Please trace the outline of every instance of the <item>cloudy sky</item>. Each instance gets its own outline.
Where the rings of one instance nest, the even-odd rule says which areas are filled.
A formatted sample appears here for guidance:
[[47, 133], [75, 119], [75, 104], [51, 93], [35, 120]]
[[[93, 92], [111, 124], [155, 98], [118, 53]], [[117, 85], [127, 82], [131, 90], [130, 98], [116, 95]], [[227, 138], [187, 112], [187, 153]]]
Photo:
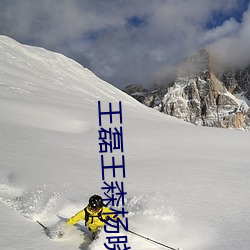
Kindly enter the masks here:
[[219, 60], [225, 63], [250, 63], [250, 0], [0, 0], [0, 34], [11, 37], [22, 43], [44, 47], [50, 50], [60, 52], [74, 59], [82, 64], [103, 79], [120, 88], [132, 83], [143, 83], [146, 87], [165, 78], [169, 71], [185, 58], [201, 48], [211, 47]]

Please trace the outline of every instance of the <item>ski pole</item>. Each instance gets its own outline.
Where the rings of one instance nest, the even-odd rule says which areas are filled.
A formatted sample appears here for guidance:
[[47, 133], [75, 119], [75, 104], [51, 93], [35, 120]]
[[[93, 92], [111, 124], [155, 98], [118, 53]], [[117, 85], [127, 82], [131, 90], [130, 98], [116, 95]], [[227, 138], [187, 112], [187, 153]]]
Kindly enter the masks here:
[[144, 236], [130, 230], [127, 231], [133, 234], [143, 238], [147, 240], [155, 243], [162, 246], [172, 250], [182, 250], [179, 248], [174, 248], [166, 245], [162, 243], [156, 241]]
[[37, 220], [37, 223], [43, 227], [45, 229], [43, 230], [48, 230], [48, 228], [42, 224], [42, 223]]

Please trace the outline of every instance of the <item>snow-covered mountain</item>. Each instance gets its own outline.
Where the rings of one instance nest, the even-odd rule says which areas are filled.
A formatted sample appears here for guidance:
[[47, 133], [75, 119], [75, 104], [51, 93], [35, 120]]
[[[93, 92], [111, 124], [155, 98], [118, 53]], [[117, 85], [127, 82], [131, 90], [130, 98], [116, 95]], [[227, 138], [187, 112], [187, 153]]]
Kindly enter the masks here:
[[124, 89], [124, 92], [128, 93], [147, 106], [152, 107], [164, 113], [181, 119], [194, 124], [212, 127], [217, 127], [243, 129], [249, 130], [250, 124], [250, 109], [247, 103], [250, 103], [248, 99], [250, 86], [249, 75], [249, 67], [243, 70], [227, 71], [223, 73], [217, 71], [213, 67], [208, 50], [204, 49], [191, 56], [178, 68], [176, 78], [174, 82], [171, 86], [157, 86], [149, 90], [141, 90], [132, 85]]
[[[118, 101], [122, 103], [124, 153], [126, 169], [126, 178], [122, 178], [118, 170], [117, 181], [123, 180], [126, 193], [125, 208], [128, 212], [129, 229], [157, 241], [175, 248], [180, 247], [186, 250], [233, 250], [237, 249], [248, 250], [250, 245], [249, 232], [250, 204], [249, 197], [250, 193], [249, 148], [250, 134], [241, 131], [217, 129], [195, 126], [142, 105], [131, 97], [98, 78], [91, 72], [65, 56], [39, 48], [22, 45], [8, 37], [0, 36], [0, 203], [1, 221], [0, 248], [5, 250], [22, 249], [70, 249], [95, 250], [106, 249], [103, 245], [108, 234], [103, 232], [97, 240], [92, 243], [84, 236], [84, 223], [67, 230], [63, 239], [49, 239], [35, 220], [39, 220], [52, 229], [59, 220], [58, 215], [67, 218], [79, 211], [87, 204], [89, 196], [95, 193], [103, 194], [102, 185], [101, 156], [99, 143], [98, 100], [103, 110], [107, 110], [110, 102], [114, 110], [118, 109]], [[128, 245], [133, 249], [163, 249], [162, 247], [123, 230], [120, 234], [128, 237]], [[107, 153], [103, 155], [107, 164], [111, 163], [111, 155]], [[121, 126], [119, 119], [114, 119], [111, 128]], [[107, 182], [114, 179], [107, 174]], [[117, 152], [113, 155], [118, 158], [121, 154]]]

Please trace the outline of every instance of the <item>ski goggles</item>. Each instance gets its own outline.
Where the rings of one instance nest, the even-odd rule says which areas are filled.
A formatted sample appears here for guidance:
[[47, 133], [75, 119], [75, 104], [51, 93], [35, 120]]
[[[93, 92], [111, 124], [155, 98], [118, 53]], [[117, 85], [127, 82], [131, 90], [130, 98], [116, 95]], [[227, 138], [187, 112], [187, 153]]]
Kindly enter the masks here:
[[96, 206], [91, 205], [90, 208], [91, 211], [96, 212], [100, 210], [101, 209]]

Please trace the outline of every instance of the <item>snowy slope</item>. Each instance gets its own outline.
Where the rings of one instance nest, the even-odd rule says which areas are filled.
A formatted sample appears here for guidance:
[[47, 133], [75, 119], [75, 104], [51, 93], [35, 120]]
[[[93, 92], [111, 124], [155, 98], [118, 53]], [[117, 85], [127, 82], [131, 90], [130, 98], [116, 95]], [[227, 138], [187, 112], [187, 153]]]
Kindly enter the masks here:
[[[63, 240], [50, 240], [36, 222], [37, 219], [52, 227], [59, 219], [57, 215], [69, 217], [84, 207], [90, 195], [97, 193], [102, 194], [101, 157], [98, 138], [98, 101], [101, 101], [103, 109], [107, 109], [110, 101], [118, 110], [118, 101], [122, 101], [123, 112], [124, 152], [126, 164], [126, 176], [124, 182], [127, 193], [126, 207], [129, 212], [129, 229], [173, 247], [181, 247], [185, 250], [210, 250], [215, 249], [226, 250], [235, 249], [248, 250], [250, 246], [249, 232], [250, 204], [249, 198], [250, 192], [249, 146], [250, 136], [248, 132], [206, 128], [193, 126], [145, 107], [109, 84], [98, 78], [91, 72], [75, 62], [61, 55], [39, 48], [22, 45], [9, 38], [0, 36], [0, 45], [0, 198], [1, 224], [0, 249], [86, 249], [95, 250], [106, 249], [103, 245], [107, 236], [103, 234], [91, 246], [78, 227], [73, 227]], [[132, 249], [163, 249], [159, 246], [129, 233], [125, 233]], [[114, 125], [120, 126], [117, 120]]]

